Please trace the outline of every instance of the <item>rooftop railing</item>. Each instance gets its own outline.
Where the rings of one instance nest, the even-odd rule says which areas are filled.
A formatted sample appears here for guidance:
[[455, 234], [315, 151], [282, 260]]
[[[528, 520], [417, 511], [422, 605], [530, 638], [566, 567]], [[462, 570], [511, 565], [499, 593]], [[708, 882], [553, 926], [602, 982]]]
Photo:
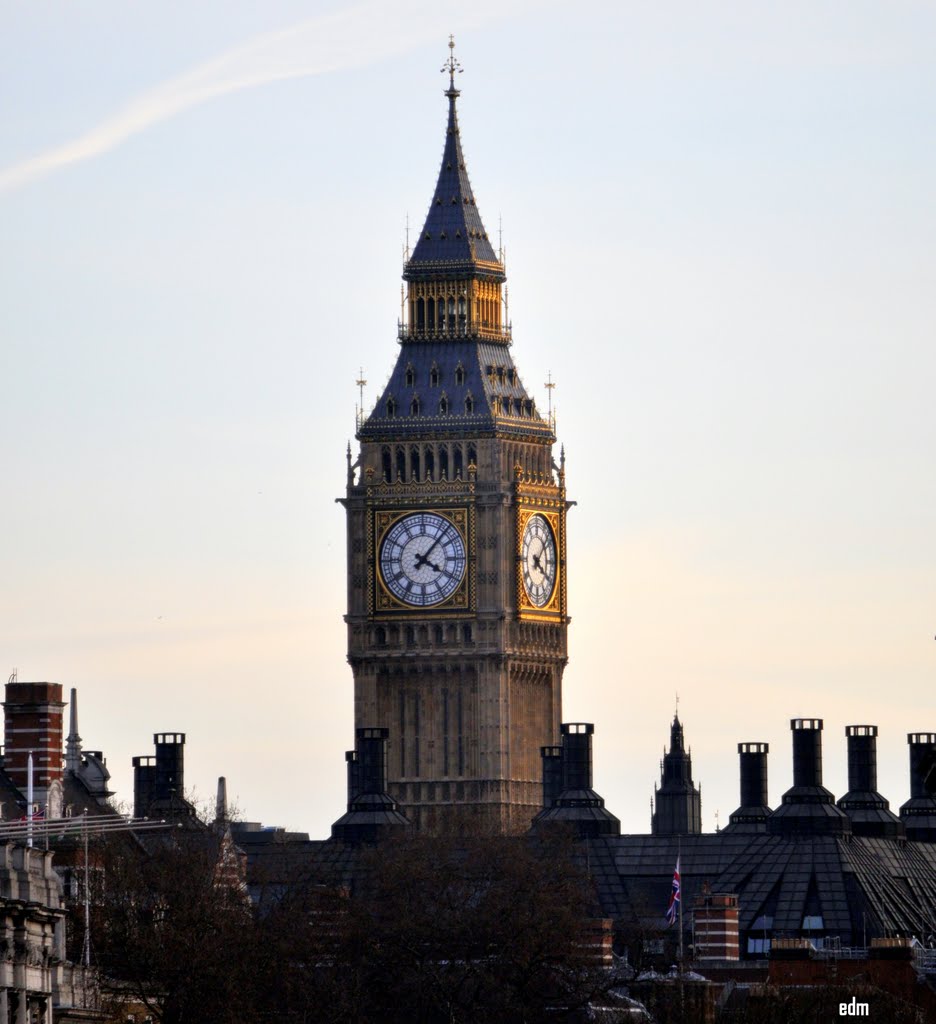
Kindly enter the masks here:
[[399, 340], [434, 341], [441, 341], [464, 338], [480, 338], [509, 343], [512, 339], [512, 329], [510, 324], [503, 326], [485, 322], [471, 322], [460, 318], [454, 323], [450, 322], [439, 325], [420, 325], [398, 321], [397, 326]]

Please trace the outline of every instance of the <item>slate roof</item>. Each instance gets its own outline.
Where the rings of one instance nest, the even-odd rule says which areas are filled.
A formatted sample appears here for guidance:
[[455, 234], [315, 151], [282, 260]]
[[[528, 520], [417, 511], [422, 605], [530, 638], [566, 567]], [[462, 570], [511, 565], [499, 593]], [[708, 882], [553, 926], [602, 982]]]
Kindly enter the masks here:
[[424, 226], [405, 268], [404, 279], [414, 280], [443, 273], [476, 273], [480, 271], [486, 276], [504, 280], [503, 268], [493, 249], [483, 224], [471, 187], [461, 145], [456, 108], [459, 91], [452, 86], [445, 92], [449, 100], [448, 118], [443, 156], [436, 186]]
[[605, 914], [626, 920], [664, 918], [677, 856], [681, 861], [684, 922], [688, 930], [692, 900], [707, 883], [714, 892], [736, 893], [739, 898], [739, 921], [743, 952], [745, 932], [753, 936], [804, 935], [804, 918], [822, 921], [815, 934], [839, 938], [843, 946], [861, 945], [865, 926], [869, 934], [919, 934], [921, 926], [936, 931], [936, 845], [873, 837], [823, 835], [794, 837], [724, 832], [693, 836], [626, 836], [588, 839], [588, 861]]
[[[540, 414], [521, 381], [507, 346], [496, 342], [464, 338], [451, 340], [402, 342], [396, 364], [370, 415], [357, 433], [358, 440], [378, 440], [414, 436], [439, 438], [501, 432], [555, 439], [551, 426]], [[431, 385], [433, 366], [438, 373], [438, 385]], [[447, 414], [439, 411], [443, 396], [448, 404]], [[466, 412], [466, 400], [471, 397], [472, 412]], [[395, 412], [390, 416], [389, 403], [392, 398]], [[414, 398], [418, 403], [418, 413], [412, 411]]]

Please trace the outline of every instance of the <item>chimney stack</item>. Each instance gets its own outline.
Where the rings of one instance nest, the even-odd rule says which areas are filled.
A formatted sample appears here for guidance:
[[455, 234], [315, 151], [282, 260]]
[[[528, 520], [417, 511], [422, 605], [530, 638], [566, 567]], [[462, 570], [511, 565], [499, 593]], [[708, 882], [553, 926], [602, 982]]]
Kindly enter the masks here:
[[620, 834], [620, 821], [604, 808], [604, 801], [592, 788], [592, 737], [595, 726], [591, 723], [565, 723], [561, 725], [562, 746], [540, 748], [543, 759], [544, 801], [552, 794], [558, 781], [562, 791], [533, 820], [533, 830], [556, 825], [572, 827], [580, 837]]
[[147, 818], [154, 796], [156, 765], [156, 760], [153, 755], [133, 756], [132, 761], [134, 780], [134, 818]]
[[822, 786], [822, 762], [821, 739], [823, 724], [822, 719], [793, 719], [790, 724], [793, 737], [793, 787], [783, 794], [781, 805], [771, 813], [767, 821], [767, 831], [772, 834], [821, 835], [843, 835], [852, 832], [850, 818], [836, 805], [834, 795]]
[[562, 738], [561, 769], [562, 791], [575, 790], [590, 790], [592, 786], [592, 737], [595, 726], [591, 723], [566, 723], [561, 726]]
[[903, 838], [905, 830], [899, 818], [889, 810], [889, 802], [877, 792], [876, 743], [878, 728], [873, 725], [852, 725], [846, 727], [849, 791], [838, 801], [838, 805], [849, 817], [854, 835], [897, 837]]
[[562, 791], [562, 746], [545, 746], [540, 749], [542, 764], [543, 792], [543, 809], [549, 809], [554, 805]]
[[4, 767], [16, 787], [25, 794], [27, 787], [27, 762], [30, 751], [33, 756], [33, 802], [45, 806], [50, 785], [62, 779], [63, 707], [61, 684], [45, 682], [12, 682], [7, 682], [5, 692]]
[[900, 817], [906, 828], [907, 839], [928, 842], [936, 842], [936, 799], [928, 785], [930, 775], [936, 756], [936, 732], [925, 733], [921, 732], [908, 734], [910, 769], [910, 799], [900, 807]]
[[348, 788], [348, 811], [332, 825], [332, 838], [349, 844], [376, 843], [394, 829], [410, 826], [409, 820], [398, 810], [396, 802], [386, 793], [387, 777], [387, 744], [389, 730], [385, 728], [363, 727], [355, 730], [356, 749], [346, 753]]
[[822, 764], [821, 735], [823, 724], [822, 719], [793, 719], [790, 724], [793, 735], [793, 779], [795, 788], [814, 787], [822, 787]]
[[767, 758], [769, 750], [769, 744], [765, 742], [740, 742], [737, 747], [740, 767], [740, 807], [732, 813], [725, 831], [765, 831], [767, 819], [771, 812], [768, 802], [768, 773]]
[[154, 735], [155, 753], [154, 799], [161, 800], [184, 799], [184, 755], [185, 733], [158, 733]]

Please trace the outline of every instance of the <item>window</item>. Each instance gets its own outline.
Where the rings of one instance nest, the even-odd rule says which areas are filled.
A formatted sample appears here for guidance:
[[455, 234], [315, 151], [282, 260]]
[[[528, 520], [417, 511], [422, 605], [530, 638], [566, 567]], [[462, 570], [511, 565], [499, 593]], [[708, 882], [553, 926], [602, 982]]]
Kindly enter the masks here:
[[380, 625], [376, 630], [375, 633], [376, 644], [381, 647], [386, 646], [387, 638], [386, 629]]
[[470, 393], [465, 397], [464, 403], [466, 415], [472, 415], [474, 411], [474, 405], [473, 398]]
[[415, 372], [413, 367], [411, 364], [406, 367], [405, 374], [405, 383], [406, 387], [413, 387], [415, 384]]
[[434, 644], [440, 645], [444, 643], [444, 634], [443, 625], [437, 624], [433, 627], [434, 639]]
[[418, 396], [414, 396], [410, 404], [410, 416], [420, 416], [420, 401]]
[[472, 625], [466, 622], [462, 627], [462, 639], [465, 644], [473, 644], [473, 636]]
[[411, 626], [406, 626], [405, 637], [407, 646], [415, 646], [416, 642], [416, 634], [415, 627]]
[[439, 414], [443, 416], [447, 415], [449, 411], [449, 405], [448, 400], [445, 394], [443, 394], [439, 402]]
[[455, 384], [460, 387], [464, 385], [465, 381], [465, 370], [461, 363], [459, 363], [455, 370]]
[[435, 387], [439, 386], [439, 372], [437, 364], [433, 363], [430, 370], [429, 379], [430, 386]]
[[388, 483], [392, 482], [392, 457], [389, 449], [384, 449], [382, 452], [382, 473], [384, 481]]
[[391, 397], [387, 400], [386, 407], [386, 416], [391, 419], [396, 416], [396, 401]]

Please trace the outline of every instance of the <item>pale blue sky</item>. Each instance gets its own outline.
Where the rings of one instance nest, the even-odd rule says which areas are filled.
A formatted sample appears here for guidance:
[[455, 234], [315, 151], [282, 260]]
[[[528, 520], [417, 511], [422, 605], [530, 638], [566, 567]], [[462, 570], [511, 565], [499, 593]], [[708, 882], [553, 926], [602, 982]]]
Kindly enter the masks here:
[[543, 406], [547, 371], [558, 380], [559, 431], [569, 456], [571, 653], [563, 717], [596, 722], [596, 786], [629, 831], [647, 829], [648, 804], [677, 689], [709, 829], [738, 805], [736, 742], [770, 740], [771, 802], [790, 785], [789, 717], [826, 718], [826, 785], [844, 793], [844, 725], [879, 724], [880, 788], [896, 807], [908, 797], [905, 732], [936, 729], [936, 499], [934, 390], [936, 7], [912, 2], [612, 3], [449, 3], [8, 3], [0, 14], [0, 326], [3, 362], [0, 658], [23, 679], [49, 679], [80, 688], [82, 733], [89, 748], [104, 748], [120, 797], [132, 798], [130, 755], [148, 752], [154, 730], [187, 731], [188, 781], [206, 798], [222, 773], [247, 816], [323, 834], [344, 809], [344, 750], [352, 744], [351, 674], [344, 661], [344, 521], [339, 505], [360, 364], [372, 399], [394, 362], [405, 215], [418, 231], [437, 175], [446, 112], [440, 69], [452, 31], [462, 60], [460, 120], [471, 179], [490, 234], [503, 216], [516, 362]]

